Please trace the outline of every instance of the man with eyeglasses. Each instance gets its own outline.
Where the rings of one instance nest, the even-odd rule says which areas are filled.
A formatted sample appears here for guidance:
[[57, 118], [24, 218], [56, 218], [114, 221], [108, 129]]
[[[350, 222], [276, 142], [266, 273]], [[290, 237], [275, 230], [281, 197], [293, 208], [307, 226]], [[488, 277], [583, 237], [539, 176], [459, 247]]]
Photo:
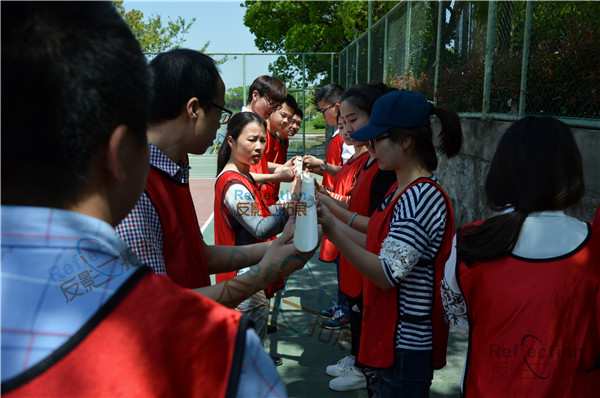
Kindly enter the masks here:
[[[340, 168], [354, 153], [354, 147], [344, 143], [337, 129], [328, 143], [325, 161], [316, 158], [310, 155], [305, 156], [303, 160], [304, 165], [312, 172], [323, 175], [322, 185], [328, 189], [333, 190], [334, 184], [334, 178]], [[325, 86], [315, 94], [315, 102], [326, 121], [329, 126], [337, 126], [337, 116], [340, 106], [339, 101], [344, 90], [341, 86], [332, 83]]]
[[[246, 106], [242, 108], [242, 112], [252, 112], [260, 116], [267, 121], [276, 112], [281, 110], [287, 94], [285, 86], [280, 80], [274, 77], [266, 75], [262, 75], [255, 79], [249, 88], [248, 95], [248, 102]], [[263, 155], [257, 165], [251, 166], [250, 171], [261, 190], [262, 196], [268, 205], [276, 202], [278, 197], [278, 189], [275, 185], [281, 182], [291, 182], [293, 179], [293, 163], [289, 161], [282, 165], [271, 162]], [[267, 135], [271, 134], [268, 130]]]
[[[143, 262], [149, 265], [159, 274], [165, 274], [178, 284], [207, 296], [220, 303], [233, 308], [256, 292], [266, 288], [278, 279], [274, 268], [268, 270], [271, 264], [278, 264], [284, 267], [284, 274], [292, 272], [291, 264], [284, 264], [284, 252], [273, 254], [276, 244], [269, 242], [245, 246], [209, 246], [203, 240], [189, 188], [189, 169], [188, 154], [203, 154], [212, 143], [221, 124], [227, 123], [232, 113], [224, 107], [225, 86], [211, 58], [197, 51], [186, 49], [175, 49], [158, 55], [150, 63], [150, 68], [154, 73], [154, 96], [148, 114], [148, 136], [150, 151], [150, 169], [143, 194], [133, 210], [117, 227], [117, 232], [134, 251]], [[236, 277], [226, 282], [211, 286], [209, 274], [235, 271], [256, 264], [256, 270]], [[265, 275], [257, 277], [256, 273]]]

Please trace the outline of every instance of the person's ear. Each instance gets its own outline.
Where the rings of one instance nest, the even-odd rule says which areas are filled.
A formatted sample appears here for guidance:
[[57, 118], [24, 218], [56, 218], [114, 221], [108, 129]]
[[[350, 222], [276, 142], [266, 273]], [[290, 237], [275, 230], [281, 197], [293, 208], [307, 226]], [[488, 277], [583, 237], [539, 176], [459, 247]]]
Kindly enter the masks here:
[[402, 149], [402, 150], [406, 151], [411, 145], [413, 140], [412, 137], [408, 136], [404, 136], [399, 139], [399, 143]]
[[233, 136], [227, 136], [227, 142], [230, 148], [233, 148], [234, 142], [233, 138], [231, 137]]
[[257, 90], [253, 90], [252, 95], [252, 102], [254, 102], [258, 101], [258, 98], [259, 100], [261, 96], [260, 94]]
[[104, 160], [105, 168], [114, 179], [120, 183], [122, 183], [126, 180], [126, 176], [124, 168], [124, 157], [126, 152], [125, 143], [128, 132], [128, 128], [124, 125], [119, 125], [114, 130], [109, 139], [104, 156]]
[[204, 112], [202, 108], [199, 106], [199, 102], [197, 98], [195, 97], [191, 97], [186, 104], [185, 112], [186, 112], [188, 119], [196, 121], [199, 117], [204, 117]]

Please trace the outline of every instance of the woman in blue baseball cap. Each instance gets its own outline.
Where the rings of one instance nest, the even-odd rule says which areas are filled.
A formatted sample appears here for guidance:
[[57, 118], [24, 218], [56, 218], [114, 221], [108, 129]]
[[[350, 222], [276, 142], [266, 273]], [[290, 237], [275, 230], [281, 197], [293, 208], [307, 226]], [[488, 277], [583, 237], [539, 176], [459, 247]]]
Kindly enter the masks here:
[[385, 94], [375, 102], [368, 124], [350, 135], [356, 141], [368, 141], [382, 170], [394, 170], [396, 181], [381, 204], [371, 216], [366, 235], [335, 221], [328, 210], [321, 206], [319, 219], [325, 233], [340, 251], [363, 276], [363, 291], [364, 309], [359, 361], [368, 367], [377, 368], [377, 387], [382, 396], [397, 396], [400, 391], [407, 397], [428, 397], [434, 368], [444, 367], [448, 330], [442, 317], [439, 283], [443, 275], [443, 268], [450, 252], [454, 226], [450, 202], [433, 173], [438, 161], [433, 142], [430, 115], [436, 115], [441, 123], [440, 150], [450, 158], [459, 152], [462, 142], [462, 132], [459, 118], [454, 111], [432, 106], [420, 93], [402, 90]]

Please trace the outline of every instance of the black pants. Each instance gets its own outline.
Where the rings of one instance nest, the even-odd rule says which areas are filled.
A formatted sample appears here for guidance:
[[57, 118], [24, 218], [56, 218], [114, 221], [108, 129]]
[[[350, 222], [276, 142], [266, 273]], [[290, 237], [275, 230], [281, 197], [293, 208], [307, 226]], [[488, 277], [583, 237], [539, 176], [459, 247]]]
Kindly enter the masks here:
[[364, 365], [358, 362], [358, 359], [360, 343], [362, 326], [363, 298], [362, 299], [362, 293], [356, 297], [352, 297], [348, 296], [348, 302], [350, 309], [349, 313], [349, 317], [351, 332], [351, 355], [355, 356], [356, 358], [355, 366], [358, 368], [364, 368]]

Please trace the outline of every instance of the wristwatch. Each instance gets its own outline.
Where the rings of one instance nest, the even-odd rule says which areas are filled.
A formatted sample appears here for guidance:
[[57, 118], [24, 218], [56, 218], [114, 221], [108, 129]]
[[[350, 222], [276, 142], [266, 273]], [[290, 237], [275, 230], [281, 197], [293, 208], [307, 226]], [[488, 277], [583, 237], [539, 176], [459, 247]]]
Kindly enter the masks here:
[[323, 171], [326, 171], [328, 166], [329, 165], [325, 162], [324, 162], [320, 165], [320, 169]]

